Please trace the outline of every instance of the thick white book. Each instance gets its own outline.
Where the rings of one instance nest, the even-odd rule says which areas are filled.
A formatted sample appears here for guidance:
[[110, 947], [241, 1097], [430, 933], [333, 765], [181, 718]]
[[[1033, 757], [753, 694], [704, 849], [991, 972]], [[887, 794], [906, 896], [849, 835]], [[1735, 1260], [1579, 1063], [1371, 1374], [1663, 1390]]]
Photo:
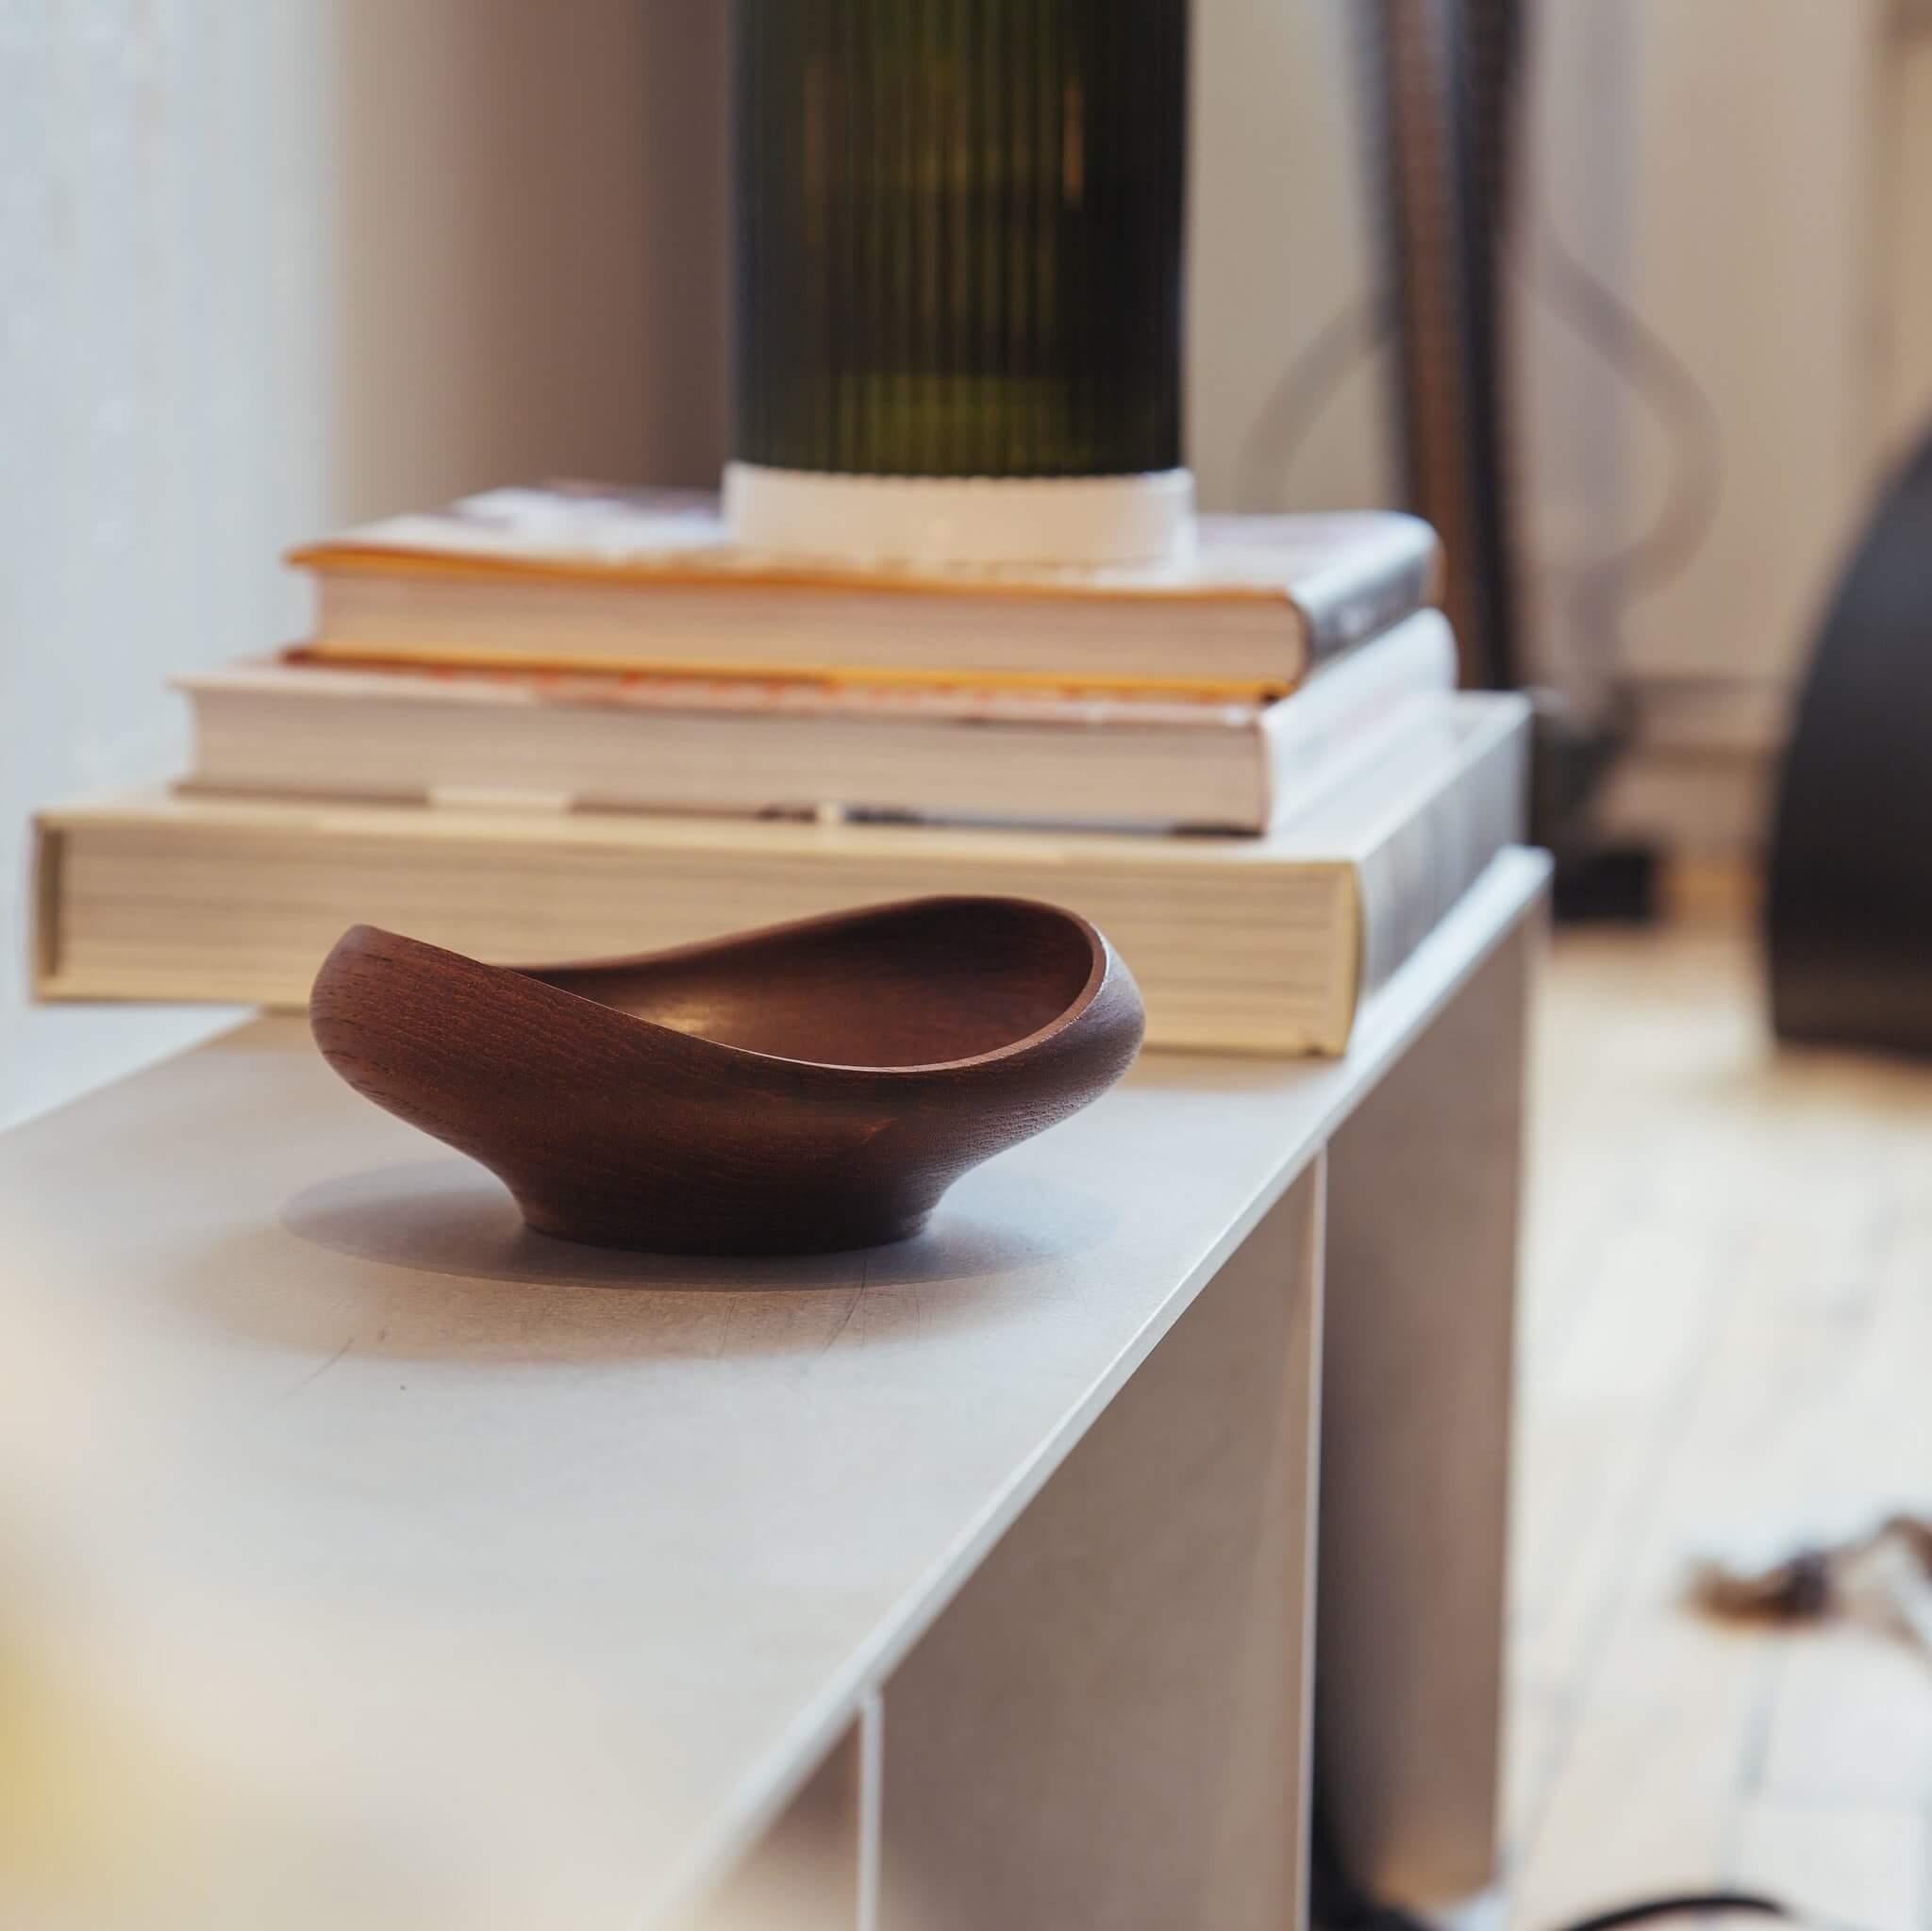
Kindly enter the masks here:
[[1063, 832], [682, 816], [466, 810], [374, 804], [320, 805], [147, 792], [49, 810], [38, 820], [37, 990], [43, 998], [200, 1000], [300, 1007], [323, 957], [350, 924], [375, 924], [499, 964], [533, 964], [640, 953], [841, 908], [936, 892], [1009, 894], [1056, 902], [1084, 914], [1111, 938], [1142, 985], [1153, 1045], [1240, 1051], [1339, 1053], [1360, 998], [1385, 981], [1498, 852], [1523, 836], [1527, 704], [1513, 694], [1457, 697], [1434, 727], [1410, 734], [1294, 818], [1258, 837]]
[[176, 679], [193, 708], [195, 753], [186, 791], [553, 808], [813, 812], [835, 807], [857, 815], [1258, 831], [1280, 819], [1450, 696], [1457, 657], [1447, 620], [1428, 609], [1325, 665], [1294, 694], [1271, 702], [1248, 702], [596, 674], [371, 669], [307, 659], [263, 658]]

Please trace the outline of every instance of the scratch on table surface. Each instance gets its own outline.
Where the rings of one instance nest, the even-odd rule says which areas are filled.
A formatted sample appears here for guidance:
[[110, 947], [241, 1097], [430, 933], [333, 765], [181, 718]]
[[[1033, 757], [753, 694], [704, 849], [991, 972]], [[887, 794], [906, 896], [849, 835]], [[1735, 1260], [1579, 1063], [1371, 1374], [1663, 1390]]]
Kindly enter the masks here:
[[842, 1338], [852, 1322], [869, 1284], [870, 1259], [868, 1255], [862, 1259], [860, 1280], [851, 1294], [836, 1325], [824, 1342], [820, 1354], [827, 1353]]
[[284, 1393], [276, 1406], [293, 1399], [341, 1361], [354, 1347], [356, 1337], [352, 1335], [330, 1356], [315, 1367]]

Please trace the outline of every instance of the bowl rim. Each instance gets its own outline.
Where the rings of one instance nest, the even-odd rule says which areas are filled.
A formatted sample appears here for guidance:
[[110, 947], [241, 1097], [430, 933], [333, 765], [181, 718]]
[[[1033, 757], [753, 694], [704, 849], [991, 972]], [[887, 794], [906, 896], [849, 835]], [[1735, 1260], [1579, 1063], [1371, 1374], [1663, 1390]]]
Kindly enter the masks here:
[[[936, 893], [864, 905], [632, 955], [527, 965], [493, 965], [453, 949], [364, 922], [349, 927], [330, 951], [330, 961], [343, 945], [372, 938], [422, 954], [455, 959], [491, 977], [515, 979], [546, 997], [586, 1007], [625, 1026], [721, 1056], [819, 1074], [850, 1075], [867, 1080], [896, 1080], [938, 1074], [993, 1068], [1036, 1051], [1074, 1026], [1091, 1009], [1110, 979], [1125, 966], [1103, 933], [1082, 915], [1050, 902], [1013, 894]], [[998, 906], [1042, 912], [1074, 928], [1085, 938], [1090, 968], [1078, 993], [1044, 1025], [988, 1052], [955, 1058], [892, 1065], [817, 1059], [756, 1051], [643, 1018], [591, 996], [553, 983], [545, 974], [591, 972], [703, 955], [812, 930], [863, 924], [887, 916], [961, 906]]]

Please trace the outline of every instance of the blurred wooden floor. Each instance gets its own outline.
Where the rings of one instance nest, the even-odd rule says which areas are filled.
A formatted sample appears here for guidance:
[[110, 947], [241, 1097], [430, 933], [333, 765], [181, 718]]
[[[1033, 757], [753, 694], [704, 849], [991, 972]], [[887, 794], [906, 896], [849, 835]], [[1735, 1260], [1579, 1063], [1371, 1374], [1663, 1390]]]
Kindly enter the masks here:
[[1771, 1639], [1710, 1629], [1677, 1606], [1684, 1567], [1697, 1553], [1774, 1553], [1790, 1539], [1863, 1524], [1895, 1501], [1932, 1508], [1932, 1070], [1824, 1055], [1774, 1055], [1762, 1026], [1753, 948], [1723, 928], [1677, 927], [1664, 934], [1560, 936], [1541, 1004], [1524, 1327], [1511, 1723], [1511, 1924], [1533, 1931], [1636, 1895], [1719, 1881], [1774, 1889], [1839, 1923], [1891, 1931], [1932, 1925], [1932, 1666], [1906, 1646], [1854, 1631]]

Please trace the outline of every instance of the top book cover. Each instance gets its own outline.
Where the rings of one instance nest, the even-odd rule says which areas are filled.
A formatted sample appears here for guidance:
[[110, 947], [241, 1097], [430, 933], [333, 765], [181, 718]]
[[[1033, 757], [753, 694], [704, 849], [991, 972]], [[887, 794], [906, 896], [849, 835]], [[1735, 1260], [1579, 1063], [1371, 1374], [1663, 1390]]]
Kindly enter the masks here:
[[487, 491], [435, 511], [372, 522], [291, 552], [289, 562], [315, 574], [320, 592], [313, 648], [323, 656], [369, 661], [504, 663], [874, 681], [1010, 683], [1271, 695], [1293, 689], [1315, 662], [1376, 635], [1440, 594], [1440, 547], [1428, 525], [1401, 512], [1201, 517], [1187, 552], [1169, 562], [1131, 566], [861, 566], [775, 558], [733, 542], [714, 495], [563, 483]]

